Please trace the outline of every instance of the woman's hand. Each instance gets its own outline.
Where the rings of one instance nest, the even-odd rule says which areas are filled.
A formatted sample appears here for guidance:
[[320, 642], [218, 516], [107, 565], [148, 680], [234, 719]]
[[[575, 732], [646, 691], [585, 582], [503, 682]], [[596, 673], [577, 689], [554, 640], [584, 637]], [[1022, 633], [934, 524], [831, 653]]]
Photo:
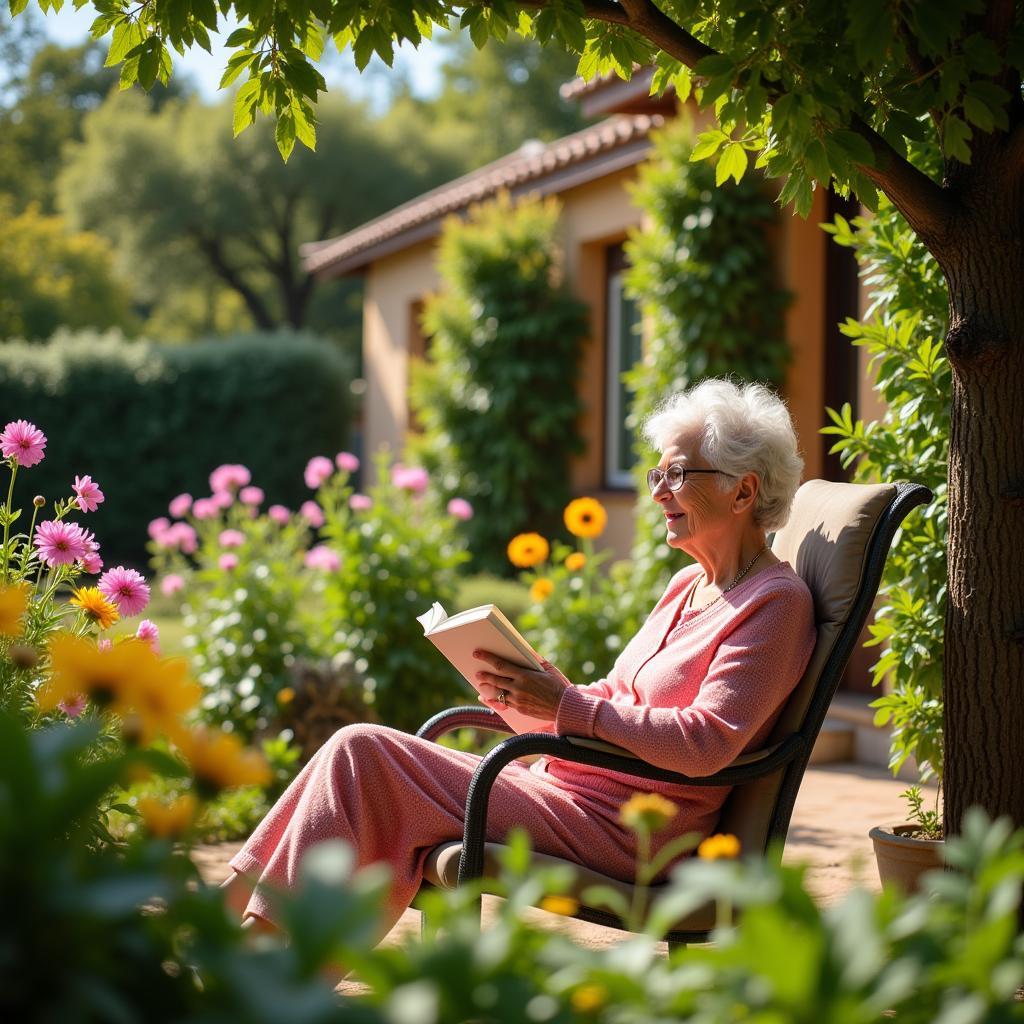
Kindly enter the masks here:
[[489, 667], [477, 672], [475, 677], [484, 703], [500, 712], [505, 708], [511, 708], [522, 714], [545, 721], [555, 721], [562, 694], [571, 683], [561, 672], [547, 661], [542, 661], [543, 672], [520, 667], [490, 652], [478, 649], [473, 652], [474, 657]]

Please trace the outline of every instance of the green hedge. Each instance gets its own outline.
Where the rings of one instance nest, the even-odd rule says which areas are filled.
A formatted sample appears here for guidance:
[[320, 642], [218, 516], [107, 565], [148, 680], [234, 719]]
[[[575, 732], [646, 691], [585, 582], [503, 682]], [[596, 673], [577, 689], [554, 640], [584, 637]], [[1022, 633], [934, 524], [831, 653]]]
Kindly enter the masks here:
[[168, 499], [181, 492], [209, 495], [208, 473], [222, 462], [240, 462], [251, 468], [254, 483], [265, 489], [267, 500], [295, 507], [309, 496], [303, 480], [303, 466], [313, 454], [333, 455], [347, 440], [350, 421], [350, 372], [344, 357], [329, 344], [305, 334], [244, 335], [174, 347], [142, 342], [125, 342], [116, 334], [83, 333], [59, 335], [45, 346], [14, 342], [0, 345], [0, 424], [22, 417], [35, 423], [48, 437], [45, 461], [18, 476], [21, 504], [42, 493], [48, 500], [69, 495], [75, 474], [90, 474], [102, 487], [107, 501], [84, 521], [97, 534], [106, 564], [145, 563], [146, 524], [166, 512]]

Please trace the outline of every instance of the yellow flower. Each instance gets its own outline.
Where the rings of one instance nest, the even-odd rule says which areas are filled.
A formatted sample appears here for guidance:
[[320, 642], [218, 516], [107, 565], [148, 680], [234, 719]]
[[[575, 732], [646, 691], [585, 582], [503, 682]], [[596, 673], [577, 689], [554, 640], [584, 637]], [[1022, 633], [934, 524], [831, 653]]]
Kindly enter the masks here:
[[607, 1002], [608, 994], [607, 990], [603, 985], [595, 983], [583, 984], [572, 992], [571, 1001], [573, 1008], [579, 1013], [589, 1013], [600, 1009]]
[[43, 711], [51, 710], [63, 701], [85, 695], [99, 707], [123, 714], [135, 706], [135, 696], [157, 659], [145, 644], [138, 642], [119, 643], [103, 651], [93, 642], [64, 633], [56, 636], [50, 643], [50, 678], [37, 692], [37, 702]]
[[555, 588], [553, 583], [550, 579], [544, 578], [540, 578], [535, 580], [530, 589], [530, 599], [538, 603], [542, 602], [553, 593]]
[[507, 549], [507, 555], [512, 564], [520, 568], [530, 568], [546, 560], [549, 554], [549, 544], [544, 537], [536, 533], [526, 533], [515, 536], [510, 542]]
[[181, 731], [181, 720], [185, 714], [198, 704], [201, 696], [201, 688], [189, 678], [187, 664], [183, 658], [161, 659], [145, 644], [134, 640], [130, 644], [146, 647], [151, 659], [146, 671], [140, 675], [137, 686], [133, 694], [133, 704], [141, 723], [140, 742], [147, 745], [158, 733], [177, 738]]
[[581, 552], [573, 552], [567, 556], [564, 563], [567, 569], [574, 572], [583, 568], [587, 560], [585, 555]]
[[188, 830], [195, 818], [198, 804], [196, 798], [192, 793], [185, 793], [166, 805], [153, 797], [143, 797], [138, 800], [138, 810], [149, 832], [159, 838], [177, 838]]
[[192, 770], [197, 786], [201, 791], [215, 793], [223, 789], [246, 785], [267, 785], [270, 780], [270, 771], [263, 757], [256, 751], [245, 749], [237, 736], [218, 730], [200, 729], [181, 735], [177, 742]]
[[636, 793], [620, 808], [620, 820], [628, 827], [636, 831], [644, 830], [650, 833], [658, 832], [677, 814], [677, 808], [674, 803], [655, 793]]
[[574, 536], [585, 538], [593, 538], [599, 536], [603, 531], [607, 522], [607, 513], [603, 506], [595, 499], [588, 497], [583, 497], [573, 501], [564, 509], [564, 521], [567, 528]]
[[540, 908], [551, 913], [558, 914], [564, 916], [573, 916], [579, 908], [579, 902], [574, 898], [562, 895], [549, 895], [542, 898], [539, 904]]
[[69, 603], [79, 608], [93, 622], [97, 624], [100, 630], [106, 630], [121, 617], [117, 608], [97, 587], [75, 589]]
[[283, 687], [278, 693], [276, 698], [278, 703], [284, 705], [290, 704], [295, 699], [295, 690], [291, 687]]
[[28, 603], [28, 587], [23, 584], [16, 584], [11, 586], [0, 588], [0, 636], [16, 637], [20, 635], [22, 631], [21, 621], [27, 609]]
[[724, 859], [734, 859], [739, 856], [741, 849], [740, 843], [737, 837], [731, 834], [715, 834], [702, 841], [698, 847], [697, 854], [700, 858], [709, 860]]

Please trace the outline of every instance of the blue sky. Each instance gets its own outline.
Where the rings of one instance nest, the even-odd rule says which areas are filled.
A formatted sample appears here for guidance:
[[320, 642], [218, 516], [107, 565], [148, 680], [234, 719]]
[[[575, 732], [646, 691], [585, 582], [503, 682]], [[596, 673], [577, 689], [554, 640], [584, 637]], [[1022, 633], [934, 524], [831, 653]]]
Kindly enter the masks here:
[[[212, 56], [198, 47], [183, 57], [172, 51], [175, 75], [184, 72], [191, 76], [203, 96], [209, 99], [216, 98], [218, 84], [230, 52], [217, 44], [236, 26], [225, 24], [220, 37], [215, 37]], [[329, 43], [327, 54], [331, 55], [321, 69], [331, 86], [343, 88], [347, 94], [373, 99], [374, 85], [380, 86], [379, 73], [389, 71], [375, 56], [366, 75], [359, 75], [354, 66], [350, 51], [340, 57]], [[439, 86], [440, 49], [426, 42], [417, 51], [408, 46], [399, 49], [394, 67], [407, 77], [414, 91], [421, 95], [431, 95]], [[50, 12], [40, 20], [48, 36], [56, 42], [66, 45], [78, 44], [86, 38], [96, 13], [88, 6], [76, 11], [69, 2], [59, 13]]]

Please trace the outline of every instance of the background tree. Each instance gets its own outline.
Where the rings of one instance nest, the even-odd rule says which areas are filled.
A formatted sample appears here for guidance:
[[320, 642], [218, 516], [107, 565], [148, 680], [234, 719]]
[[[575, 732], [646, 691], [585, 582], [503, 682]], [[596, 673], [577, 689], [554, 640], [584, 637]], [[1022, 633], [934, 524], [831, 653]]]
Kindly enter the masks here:
[[[355, 287], [347, 281], [320, 286], [303, 268], [298, 249], [302, 242], [327, 238], [354, 227], [433, 183], [415, 159], [416, 139], [407, 139], [404, 150], [379, 139], [365, 109], [337, 98], [321, 105], [320, 150], [298, 152], [288, 165], [282, 163], [270, 142], [271, 127], [265, 124], [234, 143], [225, 129], [231, 115], [226, 105], [209, 106], [196, 99], [183, 103], [168, 103], [155, 113], [135, 94], [115, 94], [86, 119], [83, 143], [72, 145], [59, 183], [60, 203], [75, 226], [96, 231], [114, 242], [124, 274], [132, 280], [138, 301], [159, 311], [170, 300], [180, 310], [180, 295], [197, 297], [203, 282], [215, 281], [222, 287], [207, 295], [206, 309], [195, 309], [205, 323], [183, 322], [178, 329], [191, 336], [204, 326], [216, 328], [217, 304], [224, 289], [236, 296], [227, 309], [241, 310], [258, 330], [303, 326], [333, 332], [359, 313], [345, 300]], [[165, 307], [158, 319], [169, 331], [172, 320]]]
[[575, 75], [576, 60], [569, 54], [540, 47], [535, 40], [513, 36], [478, 50], [464, 34], [454, 33], [440, 36], [437, 43], [444, 49], [444, 62], [441, 67], [442, 86], [438, 94], [427, 99], [417, 98], [407, 91], [395, 97], [387, 120], [404, 124], [408, 130], [422, 132], [426, 125], [433, 138], [444, 141], [446, 151], [462, 163], [459, 171], [467, 171], [508, 154], [529, 139], [550, 141], [583, 128], [588, 122], [579, 111], [578, 103], [561, 100], [558, 88]]
[[[526, 11], [505, 0], [453, 5], [436, 0], [381, 5], [374, 0], [293, 0], [271, 5], [225, 0], [219, 12], [233, 12], [244, 24], [231, 38], [230, 74], [247, 77], [236, 98], [235, 130], [255, 122], [261, 112], [275, 115], [277, 146], [287, 155], [297, 141], [314, 145], [313, 105], [326, 84], [314, 66], [329, 35], [340, 50], [350, 46], [359, 68], [376, 52], [390, 64], [396, 40], [417, 44], [455, 11], [477, 45], [515, 30], [582, 55], [578, 69], [586, 76], [613, 69], [629, 78], [634, 62], [658, 64], [657, 87], [672, 83], [684, 99], [696, 85], [698, 102], [714, 108], [721, 127], [705, 137], [697, 157], [717, 157], [719, 179], [743, 177], [752, 151], [769, 175], [785, 178], [779, 200], [809, 213], [815, 184], [833, 183], [874, 209], [881, 190], [905, 218], [941, 268], [949, 290], [949, 325], [945, 341], [951, 369], [948, 604], [945, 638], [947, 824], [956, 831], [971, 803], [1024, 825], [1024, 791], [1018, 769], [1024, 758], [1024, 703], [1017, 692], [1024, 673], [1024, 545], [1019, 544], [1024, 508], [1024, 298], [1020, 285], [1024, 271], [1024, 100], [1021, 95], [1024, 43], [1020, 3], [1010, 0], [944, 0], [940, 3], [894, 4], [884, 0], [809, 0], [797, 6], [776, 0], [682, 0], [659, 7], [650, 0], [553, 0], [530, 3]], [[132, 7], [127, 0], [104, 0], [94, 31], [112, 33], [111, 59], [123, 59], [122, 79], [149, 87], [172, 70], [167, 45], [201, 45], [220, 15], [206, 0]], [[943, 169], [934, 177], [916, 166], [906, 144], [923, 137], [941, 144]], [[12, 10], [22, 10], [28, 0], [12, 0]]]
[[90, 232], [68, 232], [61, 216], [42, 214], [35, 203], [22, 213], [15, 213], [10, 199], [0, 196], [0, 340], [16, 338], [37, 341], [50, 337], [58, 327], [103, 329], [116, 327], [129, 332], [135, 325], [128, 291], [115, 275], [113, 253], [106, 240]]
[[[66, 144], [81, 139], [83, 121], [118, 84], [117, 69], [104, 67], [105, 47], [95, 40], [71, 48], [44, 41], [32, 33], [17, 37], [9, 27], [0, 40], [7, 40], [5, 57], [15, 63], [9, 67], [7, 83], [0, 94], [0, 192], [8, 193], [22, 210], [34, 201], [48, 214], [55, 211], [55, 186]], [[157, 87], [150, 93], [146, 107], [157, 108], [171, 96], [184, 96], [189, 90], [187, 79]]]

